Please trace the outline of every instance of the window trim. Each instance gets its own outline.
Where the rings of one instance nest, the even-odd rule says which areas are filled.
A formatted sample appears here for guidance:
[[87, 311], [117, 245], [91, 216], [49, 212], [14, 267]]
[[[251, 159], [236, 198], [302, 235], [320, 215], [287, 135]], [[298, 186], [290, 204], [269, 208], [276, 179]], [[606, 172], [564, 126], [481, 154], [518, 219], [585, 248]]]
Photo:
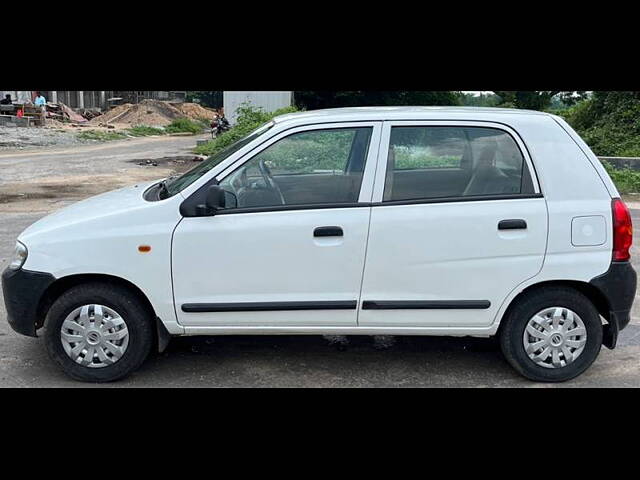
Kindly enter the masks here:
[[[521, 199], [532, 198], [544, 198], [536, 170], [528, 149], [521, 137], [514, 129], [507, 125], [490, 121], [476, 120], [472, 121], [458, 120], [445, 121], [439, 120], [395, 120], [393, 121], [385, 121], [382, 127], [382, 134], [380, 142], [377, 173], [373, 190], [372, 205], [377, 206], [407, 205], [418, 204], [467, 202], [472, 201]], [[533, 193], [509, 195], [490, 195], [459, 197], [421, 198], [403, 200], [383, 201], [391, 135], [392, 127], [418, 127], [489, 128], [500, 130], [510, 135], [516, 144], [529, 170], [534, 191]]]
[[359, 208], [373, 206], [370, 202], [344, 202], [342, 203], [327, 203], [307, 204], [287, 205], [239, 208], [224, 210], [220, 210], [216, 212], [216, 216], [221, 215], [229, 215], [253, 213], [264, 213], [273, 212], [294, 211], [332, 209]]
[[224, 210], [220, 210], [216, 212], [215, 216], [226, 215], [279, 212], [336, 209], [382, 207], [388, 207], [412, 205], [446, 203], [455, 203], [477, 201], [493, 201], [516, 200], [544, 198], [541, 193], [535, 193], [533, 194], [503, 195], [469, 196], [465, 197], [442, 197], [431, 199], [418, 199], [378, 202], [330, 203], [289, 205], [258, 207], [252, 207]]
[[544, 198], [543, 193], [532, 193], [530, 194], [501, 194], [479, 195], [460, 197], [448, 197], [426, 198], [375, 202], [371, 203], [373, 207], [388, 206], [413, 205], [439, 203], [455, 203], [488, 201], [507, 200], [516, 200], [540, 198]]

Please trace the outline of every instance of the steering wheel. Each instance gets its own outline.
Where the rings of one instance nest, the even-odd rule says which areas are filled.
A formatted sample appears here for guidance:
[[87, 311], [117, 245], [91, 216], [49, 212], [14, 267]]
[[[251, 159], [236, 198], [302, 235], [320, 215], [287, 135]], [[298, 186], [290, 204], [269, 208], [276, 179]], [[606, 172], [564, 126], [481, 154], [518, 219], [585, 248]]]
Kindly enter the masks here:
[[270, 170], [263, 159], [260, 159], [258, 164], [260, 172], [264, 179], [266, 184], [273, 190], [278, 194], [280, 200], [282, 205], [286, 204], [284, 197], [279, 187], [273, 178]]

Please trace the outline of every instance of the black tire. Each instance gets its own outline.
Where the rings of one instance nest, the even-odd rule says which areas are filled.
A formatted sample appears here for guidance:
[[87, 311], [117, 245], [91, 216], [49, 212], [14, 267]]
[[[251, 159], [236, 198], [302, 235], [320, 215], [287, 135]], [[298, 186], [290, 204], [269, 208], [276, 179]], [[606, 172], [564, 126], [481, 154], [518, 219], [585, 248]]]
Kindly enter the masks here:
[[[601, 349], [603, 332], [601, 319], [598, 312], [590, 300], [577, 290], [567, 287], [543, 287], [526, 294], [517, 301], [504, 318], [500, 333], [500, 343], [503, 354], [507, 360], [517, 372], [529, 379], [542, 382], [562, 382], [575, 378], [586, 370], [596, 359]], [[556, 306], [564, 307], [572, 310], [581, 317], [587, 332], [587, 341], [583, 351], [572, 363], [560, 368], [546, 368], [538, 365], [528, 357], [523, 342], [524, 331], [530, 319], [537, 313], [546, 308]]]
[[[101, 283], [90, 283], [76, 286], [63, 293], [52, 305], [46, 317], [44, 335], [46, 348], [50, 357], [67, 375], [76, 380], [88, 382], [109, 382], [121, 379], [140, 367], [150, 352], [154, 341], [153, 318], [137, 296], [126, 288], [116, 285]], [[91, 368], [78, 364], [69, 357], [63, 347], [60, 335], [62, 324], [67, 316], [75, 309], [87, 304], [99, 304], [111, 308], [120, 314], [126, 323], [129, 334], [129, 342], [126, 351], [118, 361], [111, 365], [100, 368]]]

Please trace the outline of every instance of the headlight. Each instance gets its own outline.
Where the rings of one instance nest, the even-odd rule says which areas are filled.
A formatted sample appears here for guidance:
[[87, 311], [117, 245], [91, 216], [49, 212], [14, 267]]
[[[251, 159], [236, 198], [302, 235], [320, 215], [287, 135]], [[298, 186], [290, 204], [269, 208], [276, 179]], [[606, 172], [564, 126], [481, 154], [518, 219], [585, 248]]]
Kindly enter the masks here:
[[28, 252], [26, 246], [19, 242], [17, 242], [16, 245], [14, 255], [10, 264], [9, 263], [9, 268], [13, 270], [19, 270], [24, 264], [28, 256]]

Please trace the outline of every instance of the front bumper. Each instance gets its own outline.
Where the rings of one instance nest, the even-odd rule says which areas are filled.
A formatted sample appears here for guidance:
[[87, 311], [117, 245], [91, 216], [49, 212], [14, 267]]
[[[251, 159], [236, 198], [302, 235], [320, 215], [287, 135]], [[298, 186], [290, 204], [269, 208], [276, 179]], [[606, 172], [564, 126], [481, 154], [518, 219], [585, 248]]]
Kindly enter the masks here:
[[50, 285], [56, 280], [52, 274], [30, 271], [21, 269], [17, 270], [6, 269], [2, 275], [2, 287], [5, 306], [8, 316], [8, 322], [14, 331], [24, 335], [35, 337], [38, 320], [38, 307], [43, 296]]
[[605, 327], [604, 332], [603, 344], [609, 348], [614, 348], [617, 342], [619, 331], [626, 327], [630, 321], [632, 305], [636, 295], [637, 275], [630, 262], [612, 262], [608, 271], [602, 275], [594, 278], [590, 282], [606, 299], [608, 304], [609, 314], [608, 323]]

